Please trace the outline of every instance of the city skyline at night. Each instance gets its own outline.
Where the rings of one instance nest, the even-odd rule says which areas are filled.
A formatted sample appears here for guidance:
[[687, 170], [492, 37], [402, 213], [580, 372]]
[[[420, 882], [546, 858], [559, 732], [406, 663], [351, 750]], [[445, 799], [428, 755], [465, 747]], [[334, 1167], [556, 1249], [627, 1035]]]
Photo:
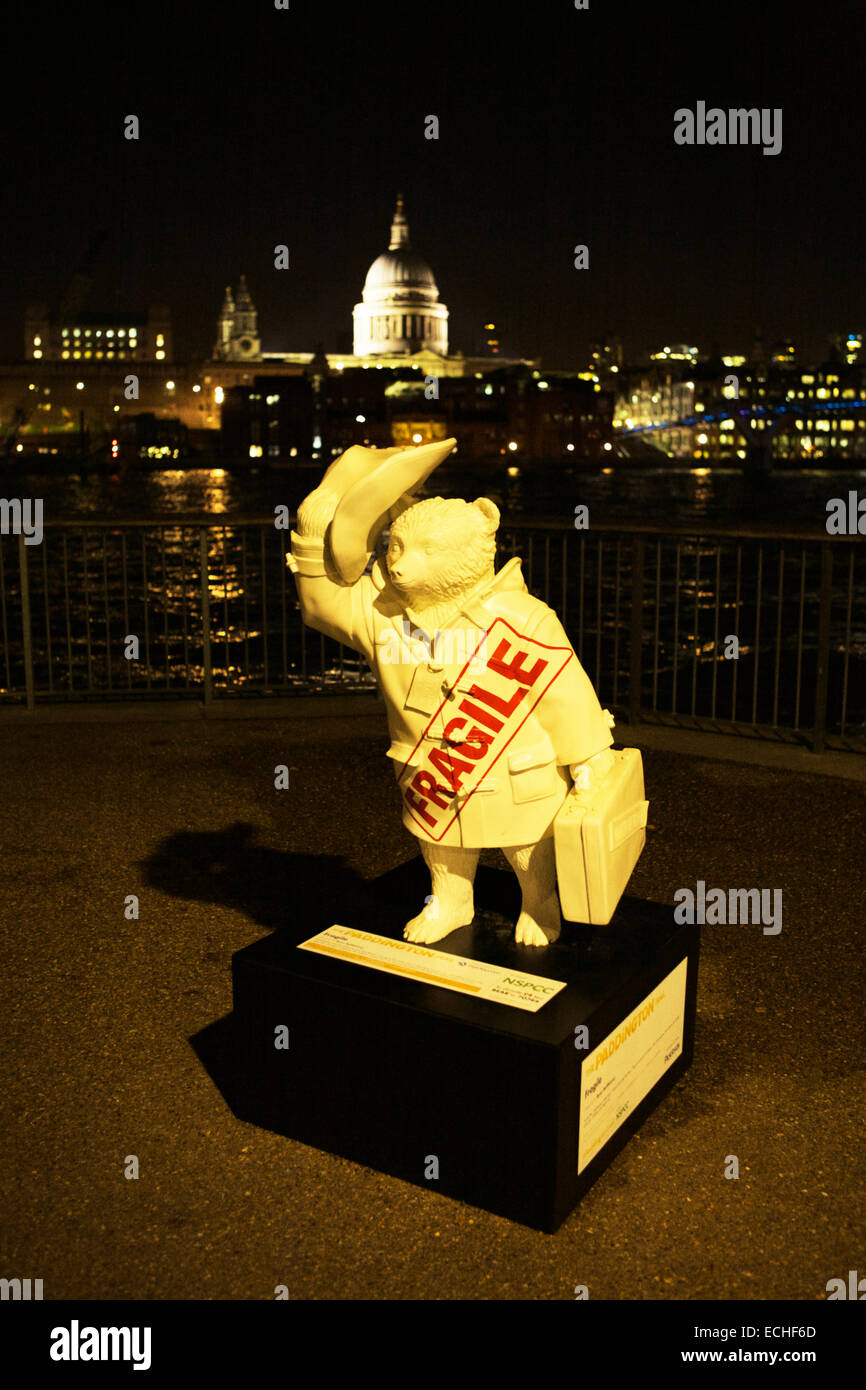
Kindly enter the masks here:
[[290, 1331], [320, 1301], [342, 1321], [353, 1304], [584, 1303], [590, 1373], [612, 1361], [621, 1377], [693, 1362], [819, 1363], [828, 1384], [856, 1359], [832, 1300], [863, 1300], [862, 1060], [863, 859], [866, 794], [866, 294], [862, 230], [866, 13], [863, 2], [548, 0], [530, 7], [493, 0], [149, 0], [6, 8], [0, 93], [0, 839], [6, 990], [0, 1303], [32, 1305], [9, 1323], [14, 1363], [113, 1362], [193, 1380], [291, 1367]]
[[[4, 131], [15, 152], [15, 198], [28, 216], [6, 219], [1, 279], [0, 359], [21, 358], [21, 326], [28, 301], [59, 302], [98, 232], [106, 238], [93, 267], [90, 303], [104, 307], [168, 303], [173, 309], [177, 359], [208, 355], [220, 288], [244, 270], [256, 300], [265, 348], [351, 350], [346, 314], [377, 251], [396, 190], [403, 190], [423, 256], [434, 267], [455, 350], [476, 351], [487, 322], [497, 323], [503, 354], [575, 366], [604, 332], [621, 337], [627, 358], [674, 341], [746, 351], [759, 328], [766, 344], [791, 337], [807, 360], [821, 357], [829, 335], [864, 321], [864, 304], [847, 137], [864, 41], [854, 5], [842, 4], [803, 27], [783, 7], [732, 7], [714, 32], [694, 27], [692, 7], [669, 5], [663, 18], [635, 6], [549, 7], [520, 35], [496, 7], [438, 7], [435, 19], [409, 23], [401, 9], [340, 10], [336, 43], [328, 9], [220, 9], [207, 15], [152, 5], [114, 61], [101, 60], [85, 101], [67, 55], [86, 67], [87, 39], [79, 16], [57, 14], [35, 105], [2, 95]], [[784, 112], [779, 152], [766, 159], [760, 147], [677, 144], [675, 114], [699, 105]], [[35, 19], [16, 15], [19, 49], [36, 44]], [[289, 268], [274, 269], [275, 246], [289, 247]], [[139, 117], [138, 140], [124, 138], [129, 114]], [[575, 247], [587, 246], [587, 269], [575, 269]]]

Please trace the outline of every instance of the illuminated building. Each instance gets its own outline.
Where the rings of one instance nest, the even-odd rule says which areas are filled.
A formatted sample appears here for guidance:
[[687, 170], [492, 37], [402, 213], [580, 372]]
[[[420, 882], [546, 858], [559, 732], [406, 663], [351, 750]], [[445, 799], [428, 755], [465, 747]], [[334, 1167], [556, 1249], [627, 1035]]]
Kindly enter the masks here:
[[859, 363], [863, 344], [863, 334], [859, 332], [850, 332], [837, 335], [833, 340], [833, 346], [848, 366]]
[[698, 362], [698, 348], [683, 344], [666, 346], [651, 355], [653, 361], [672, 361], [690, 363]]
[[132, 310], [98, 311], [78, 310], [63, 318], [51, 314], [45, 304], [33, 304], [27, 307], [25, 322], [25, 357], [28, 361], [59, 362], [112, 362], [120, 360], [143, 362], [173, 362], [173, 344], [170, 312], [165, 305], [154, 304], [145, 312]]
[[796, 366], [796, 350], [795, 345], [790, 339], [784, 339], [774, 343], [771, 352], [771, 362], [776, 365], [781, 366]]
[[261, 360], [261, 340], [258, 334], [256, 310], [247, 288], [245, 276], [241, 274], [236, 300], [232, 294], [231, 286], [227, 286], [218, 324], [218, 334], [213, 354], [215, 360], [240, 361]]
[[489, 322], [484, 325], [484, 331], [487, 336], [485, 339], [485, 345], [491, 355], [499, 355], [500, 351], [500, 346], [499, 339], [493, 336], [496, 332], [496, 326], [493, 322]]
[[368, 270], [360, 302], [354, 306], [354, 357], [416, 353], [428, 351], [446, 357], [448, 352], [448, 309], [439, 300], [439, 292], [430, 267], [410, 246], [409, 229], [403, 206], [402, 195], [398, 195], [388, 249], [377, 257]]
[[[528, 359], [503, 357], [494, 323], [484, 324], [486, 353], [472, 356], [449, 347], [449, 308], [441, 301], [433, 273], [426, 261], [412, 248], [402, 196], [398, 194], [388, 248], [375, 258], [367, 271], [360, 300], [353, 308], [353, 352], [321, 352], [322, 366], [329, 372], [342, 372], [359, 368], [371, 370], [408, 367], [419, 374], [419, 379], [469, 376], [504, 365], [537, 365]], [[266, 369], [279, 366], [304, 370], [313, 362], [313, 351], [267, 351], [260, 353]], [[234, 328], [236, 304], [225, 300], [219, 322], [218, 348], [227, 338], [239, 340]], [[213, 367], [218, 372], [218, 362], [251, 360], [240, 355], [218, 352]], [[220, 379], [226, 385], [240, 384], [223, 373]]]

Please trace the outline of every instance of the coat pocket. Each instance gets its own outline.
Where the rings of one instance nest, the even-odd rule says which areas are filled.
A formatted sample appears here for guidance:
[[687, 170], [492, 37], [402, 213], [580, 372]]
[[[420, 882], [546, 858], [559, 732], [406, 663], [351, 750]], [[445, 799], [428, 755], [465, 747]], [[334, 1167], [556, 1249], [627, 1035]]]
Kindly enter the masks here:
[[548, 797], [556, 793], [560, 786], [553, 745], [546, 739], [531, 746], [508, 755], [508, 767], [514, 804], [520, 804]]

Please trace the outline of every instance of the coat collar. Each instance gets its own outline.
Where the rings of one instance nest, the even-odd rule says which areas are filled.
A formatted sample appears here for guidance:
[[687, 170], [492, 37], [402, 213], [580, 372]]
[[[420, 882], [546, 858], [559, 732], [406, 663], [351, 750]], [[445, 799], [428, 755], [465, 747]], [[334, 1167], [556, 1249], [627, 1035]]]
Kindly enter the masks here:
[[[527, 588], [522, 573], [520, 557], [513, 557], [490, 579], [486, 579], [448, 611], [440, 624], [443, 628], [451, 625], [458, 616], [464, 616], [481, 628], [488, 628], [494, 616], [486, 605], [486, 600], [495, 594], [508, 591], [526, 592]], [[421, 627], [418, 617], [409, 606], [401, 609], [414, 627]], [[396, 593], [385, 575], [385, 584], [396, 597]]]

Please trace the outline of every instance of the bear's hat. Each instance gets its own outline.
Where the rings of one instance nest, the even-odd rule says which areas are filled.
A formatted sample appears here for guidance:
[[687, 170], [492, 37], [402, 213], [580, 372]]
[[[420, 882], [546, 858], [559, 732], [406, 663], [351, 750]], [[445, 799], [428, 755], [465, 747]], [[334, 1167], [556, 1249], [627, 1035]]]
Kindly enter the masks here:
[[455, 437], [404, 450], [364, 450], [369, 468], [348, 487], [336, 509], [328, 533], [330, 553], [335, 569], [346, 584], [351, 584], [361, 577], [373, 552], [378, 535], [388, 520], [389, 511], [402, 496], [423, 482], [452, 451], [457, 443]]

